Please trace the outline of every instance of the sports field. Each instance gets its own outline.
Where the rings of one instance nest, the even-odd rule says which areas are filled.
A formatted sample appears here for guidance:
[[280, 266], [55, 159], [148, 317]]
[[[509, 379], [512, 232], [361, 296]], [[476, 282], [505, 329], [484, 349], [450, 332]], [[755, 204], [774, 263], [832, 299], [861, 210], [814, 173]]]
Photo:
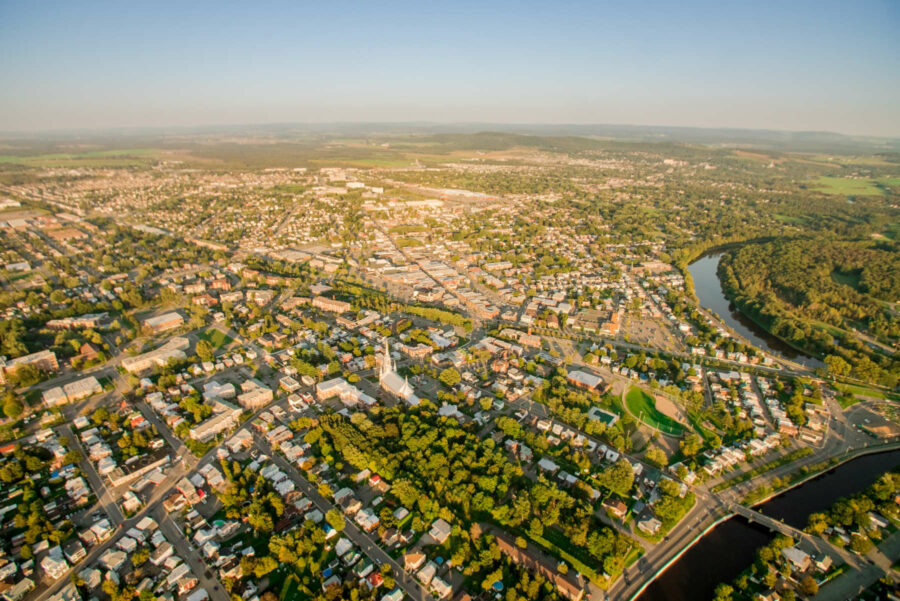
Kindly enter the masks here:
[[212, 345], [213, 349], [217, 349], [222, 346], [230, 344], [233, 340], [232, 338], [217, 328], [210, 328], [210, 329], [197, 333], [197, 337], [208, 342]]
[[659, 411], [656, 407], [655, 400], [640, 388], [632, 387], [625, 396], [625, 402], [628, 410], [638, 419], [646, 424], [663, 432], [674, 435], [681, 435], [683, 432], [683, 427], [673, 419]]

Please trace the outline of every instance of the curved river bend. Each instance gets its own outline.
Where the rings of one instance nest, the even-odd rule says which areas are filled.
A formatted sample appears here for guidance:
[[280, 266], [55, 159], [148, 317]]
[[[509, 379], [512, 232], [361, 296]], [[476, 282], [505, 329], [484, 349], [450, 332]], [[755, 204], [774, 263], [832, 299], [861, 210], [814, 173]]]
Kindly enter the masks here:
[[[705, 601], [713, 599], [715, 587], [722, 582], [730, 582], [752, 563], [757, 549], [771, 540], [773, 536], [768, 530], [757, 524], [751, 524], [742, 517], [732, 517], [709, 532], [687, 551], [661, 575], [638, 597], [636, 601]], [[900, 451], [889, 451], [860, 457], [836, 467], [756, 507], [761, 512], [776, 518], [796, 528], [803, 528], [810, 513], [827, 510], [838, 499], [861, 491], [874, 482], [882, 474], [900, 466]]]
[[692, 277], [696, 294], [701, 306], [717, 314], [724, 323], [756, 346], [771, 353], [810, 367], [820, 367], [824, 365], [819, 359], [803, 353], [774, 336], [737, 309], [724, 293], [717, 272], [719, 261], [723, 252], [714, 252], [703, 256], [689, 265], [688, 270]]

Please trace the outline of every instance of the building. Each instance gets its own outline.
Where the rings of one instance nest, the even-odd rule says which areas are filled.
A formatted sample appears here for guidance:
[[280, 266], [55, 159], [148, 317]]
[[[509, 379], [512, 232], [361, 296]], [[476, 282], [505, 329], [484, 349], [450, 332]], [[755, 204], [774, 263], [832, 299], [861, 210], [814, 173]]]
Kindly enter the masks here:
[[172, 359], [179, 360], [183, 360], [187, 358], [185, 351], [190, 347], [190, 343], [187, 338], [179, 337], [174, 337], [158, 348], [152, 351], [133, 357], [127, 357], [122, 360], [122, 367], [130, 373], [138, 373], [147, 371], [157, 366], [162, 367], [166, 365]]
[[52, 329], [71, 329], [80, 328], [91, 329], [98, 328], [104, 320], [108, 317], [108, 313], [102, 312], [103, 313], [86, 314], [76, 317], [68, 317], [46, 321], [45, 327]]
[[450, 524], [439, 517], [432, 525], [429, 531], [430, 537], [439, 544], [443, 544], [449, 537], [452, 531]]
[[524, 566], [541, 574], [554, 584], [561, 595], [570, 601], [580, 601], [584, 596], [584, 589], [578, 585], [572, 572], [561, 574], [557, 569], [546, 564], [528, 553], [527, 549], [520, 548], [504, 536], [497, 536], [496, 541], [501, 552], [509, 557], [515, 563]]
[[50, 407], [55, 407], [70, 402], [75, 402], [97, 393], [102, 392], [102, 387], [96, 377], [91, 376], [74, 382], [72, 382], [61, 387], [55, 387], [44, 391], [42, 395], [44, 404]]
[[274, 399], [274, 394], [271, 389], [260, 385], [250, 380], [242, 383], [242, 388], [243, 392], [236, 397], [238, 402], [243, 408], [254, 410], [266, 405]]
[[331, 312], [342, 313], [350, 311], [351, 307], [350, 303], [321, 296], [315, 296], [312, 301], [312, 306], [313, 306], [322, 310]]
[[31, 365], [42, 371], [51, 372], [58, 370], [58, 362], [54, 352], [48, 350], [45, 350], [9, 360], [5, 356], [0, 358], [0, 385], [7, 385], [7, 377], [18, 368], [25, 365]]
[[794, 570], [795, 571], [802, 572], [808, 570], [813, 562], [810, 555], [796, 547], [787, 547], [781, 551], [782, 556], [790, 562]]
[[89, 377], [64, 385], [63, 389], [69, 402], [74, 402], [88, 397], [98, 393], [102, 392], [102, 387], [96, 377], [90, 375]]
[[30, 592], [36, 587], [34, 581], [29, 578], [24, 578], [6, 590], [2, 595], [5, 601], [20, 601]]
[[214, 414], [207, 419], [189, 430], [189, 434], [191, 438], [200, 442], [205, 442], [213, 438], [221, 432], [231, 429], [239, 423], [239, 417], [241, 413], [240, 408], [223, 401], [217, 401], [214, 406]]
[[655, 517], [651, 516], [646, 516], [637, 523], [638, 530], [639, 529], [645, 533], [652, 536], [658, 533], [662, 525], [661, 521]]
[[578, 387], [590, 390], [597, 390], [603, 388], [603, 379], [595, 374], [576, 370], [568, 372], [567, 379], [570, 383]]
[[180, 327], [186, 322], [183, 317], [177, 312], [170, 312], [162, 315], [156, 316], [143, 320], [141, 324], [143, 328], [152, 333], [157, 333]]
[[379, 374], [379, 384], [382, 390], [412, 406], [418, 405], [420, 400], [409, 383], [407, 379], [401, 377], [395, 370], [387, 341], [385, 341], [384, 352], [382, 358]]
[[48, 578], [52, 580], [57, 580], [63, 577], [69, 569], [69, 565], [63, 556], [61, 548], [57, 546], [51, 549], [50, 553], [43, 558], [40, 563], [41, 567]]
[[375, 405], [376, 400], [343, 379], [339, 377], [317, 384], [316, 389], [316, 394], [319, 400], [326, 400], [335, 396], [339, 397], [342, 403], [347, 406], [352, 406], [361, 403], [367, 406]]

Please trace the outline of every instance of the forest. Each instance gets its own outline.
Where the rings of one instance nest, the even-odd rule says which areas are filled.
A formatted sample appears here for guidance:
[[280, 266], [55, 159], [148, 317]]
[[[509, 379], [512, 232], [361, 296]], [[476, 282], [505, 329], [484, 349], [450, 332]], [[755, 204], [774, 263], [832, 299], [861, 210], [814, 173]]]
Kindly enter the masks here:
[[900, 319], [896, 311], [896, 299], [900, 298], [900, 255], [897, 243], [888, 241], [851, 241], [822, 238], [795, 238], [742, 246], [724, 254], [719, 265], [719, 274], [724, 290], [739, 308], [775, 335], [798, 347], [825, 358], [831, 375], [852, 377], [893, 387], [900, 376], [900, 362], [891, 348], [900, 338]]

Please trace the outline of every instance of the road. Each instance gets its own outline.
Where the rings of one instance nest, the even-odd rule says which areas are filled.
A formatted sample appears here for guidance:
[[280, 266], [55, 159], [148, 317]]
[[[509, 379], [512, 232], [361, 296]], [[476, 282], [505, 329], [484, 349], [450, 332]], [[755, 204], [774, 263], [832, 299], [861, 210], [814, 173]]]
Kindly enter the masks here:
[[125, 519], [113, 495], [106, 483], [96, 471], [79, 439], [69, 424], [58, 427], [58, 435], [66, 436], [70, 441], [71, 448], [80, 452], [82, 457], [79, 466], [96, 494], [99, 503], [109, 517], [114, 526], [118, 527]]
[[169, 515], [165, 512], [161, 506], [157, 506], [152, 513], [153, 518], [158, 522], [160, 529], [166, 538], [173, 546], [176, 554], [184, 560], [191, 569], [191, 574], [198, 579], [198, 586], [204, 588], [210, 596], [211, 601], [230, 601], [230, 597], [225, 591], [219, 580], [203, 560], [199, 551], [188, 541], [180, 527], [174, 523]]
[[[419, 601], [437, 601], [421, 585], [418, 581], [409, 575], [399, 563], [392, 558], [367, 534], [360, 529], [350, 520], [346, 520], [346, 526], [342, 534], [352, 542], [379, 565], [388, 564], [393, 570], [397, 584], [413, 599]], [[258, 449], [269, 456], [281, 470], [287, 474], [302, 493], [310, 499], [323, 514], [335, 507], [332, 503], [320, 495], [315, 487], [302, 476], [298, 469], [291, 464], [282, 456], [278, 452], [274, 451], [265, 439], [254, 432], [254, 440]]]

